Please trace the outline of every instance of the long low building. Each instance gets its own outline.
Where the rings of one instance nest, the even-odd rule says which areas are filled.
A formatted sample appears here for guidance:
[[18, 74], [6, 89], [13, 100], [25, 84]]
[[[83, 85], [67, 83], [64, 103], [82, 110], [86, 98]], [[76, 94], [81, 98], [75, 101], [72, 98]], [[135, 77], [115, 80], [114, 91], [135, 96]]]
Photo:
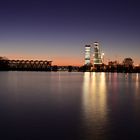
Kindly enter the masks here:
[[15, 69], [20, 70], [49, 70], [52, 64], [52, 61], [42, 60], [8, 60], [8, 64], [10, 69], [15, 70]]

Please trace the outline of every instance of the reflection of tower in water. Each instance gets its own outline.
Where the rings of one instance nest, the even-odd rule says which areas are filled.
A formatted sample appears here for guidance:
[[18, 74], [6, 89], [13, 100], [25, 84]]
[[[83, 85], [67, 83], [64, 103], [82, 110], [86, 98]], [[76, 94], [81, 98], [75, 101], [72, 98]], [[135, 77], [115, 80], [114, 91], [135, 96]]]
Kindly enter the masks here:
[[106, 88], [105, 73], [84, 73], [83, 88], [83, 124], [86, 129], [87, 127], [87, 130], [92, 130], [92, 132], [87, 132], [92, 134], [90, 135], [93, 137], [103, 137], [100, 135], [101, 136], [97, 136], [98, 132], [99, 129], [105, 131], [106, 131], [107, 113], [106, 93]]

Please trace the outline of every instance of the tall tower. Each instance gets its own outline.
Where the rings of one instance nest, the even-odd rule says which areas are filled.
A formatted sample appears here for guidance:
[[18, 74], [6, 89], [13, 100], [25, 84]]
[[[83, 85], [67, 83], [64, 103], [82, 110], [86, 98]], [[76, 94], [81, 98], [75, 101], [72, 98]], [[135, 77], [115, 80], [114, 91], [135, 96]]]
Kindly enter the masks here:
[[85, 65], [89, 65], [91, 63], [90, 60], [90, 55], [91, 45], [85, 45]]
[[102, 55], [100, 51], [99, 44], [98, 42], [94, 42], [94, 55], [93, 53], [94, 57], [94, 65], [97, 65], [102, 64]]

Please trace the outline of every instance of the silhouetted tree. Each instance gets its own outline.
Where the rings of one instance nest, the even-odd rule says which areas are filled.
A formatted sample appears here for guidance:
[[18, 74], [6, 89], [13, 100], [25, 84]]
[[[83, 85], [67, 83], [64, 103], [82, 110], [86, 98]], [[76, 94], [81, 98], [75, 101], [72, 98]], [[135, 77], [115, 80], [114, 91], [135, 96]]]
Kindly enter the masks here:
[[72, 72], [73, 68], [72, 66], [68, 66], [68, 72]]
[[9, 68], [9, 62], [7, 58], [5, 57], [0, 57], [0, 70], [8, 70]]
[[132, 58], [125, 58], [123, 62], [124, 70], [124, 72], [133, 72], [133, 66], [134, 60], [133, 62]]

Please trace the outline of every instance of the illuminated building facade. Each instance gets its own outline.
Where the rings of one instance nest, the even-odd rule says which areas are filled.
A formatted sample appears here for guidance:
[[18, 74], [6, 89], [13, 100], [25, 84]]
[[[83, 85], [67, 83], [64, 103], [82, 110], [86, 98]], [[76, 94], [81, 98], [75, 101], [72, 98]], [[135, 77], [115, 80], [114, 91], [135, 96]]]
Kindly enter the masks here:
[[[100, 46], [99, 48], [99, 43], [98, 42], [94, 42], [94, 44], [92, 45], [85, 45], [85, 65], [93, 64], [94, 65], [99, 65], [103, 64], [104, 58], [104, 53], [101, 53]], [[91, 55], [91, 50], [93, 47], [93, 52], [92, 50], [93, 55]], [[94, 57], [91, 57], [92, 56]]]
[[91, 45], [85, 45], [85, 65], [88, 65], [92, 62], [90, 62], [91, 52]]
[[93, 56], [94, 62], [93, 60], [94, 65], [98, 65], [103, 63], [103, 55], [105, 54], [101, 53], [99, 46], [99, 43], [98, 42], [94, 42], [94, 52]]

